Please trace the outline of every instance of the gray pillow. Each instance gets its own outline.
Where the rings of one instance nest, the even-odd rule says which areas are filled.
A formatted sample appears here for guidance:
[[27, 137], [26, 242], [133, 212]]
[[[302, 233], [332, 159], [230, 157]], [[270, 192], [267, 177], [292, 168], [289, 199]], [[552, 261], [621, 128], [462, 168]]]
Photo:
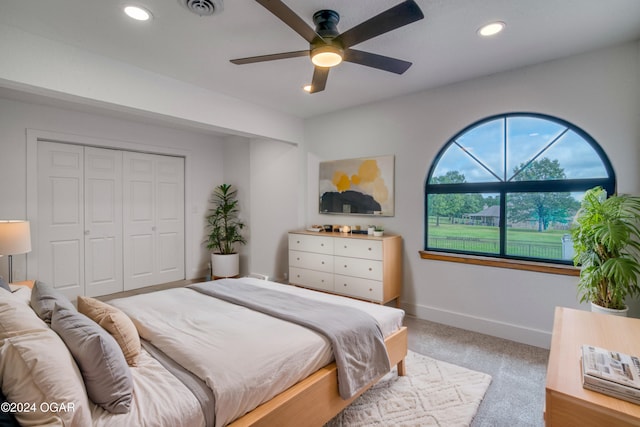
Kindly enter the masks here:
[[53, 310], [55, 304], [69, 309], [75, 312], [75, 308], [71, 302], [59, 291], [51, 287], [40, 281], [36, 281], [31, 292], [31, 306], [41, 319], [50, 325]]
[[0, 287], [10, 292], [11, 292], [11, 288], [2, 276], [0, 276]]
[[55, 304], [50, 326], [63, 340], [77, 363], [82, 375], [89, 399], [107, 411], [116, 414], [129, 413], [133, 395], [133, 381], [129, 367], [120, 348], [114, 338], [100, 326], [84, 315], [76, 311]]

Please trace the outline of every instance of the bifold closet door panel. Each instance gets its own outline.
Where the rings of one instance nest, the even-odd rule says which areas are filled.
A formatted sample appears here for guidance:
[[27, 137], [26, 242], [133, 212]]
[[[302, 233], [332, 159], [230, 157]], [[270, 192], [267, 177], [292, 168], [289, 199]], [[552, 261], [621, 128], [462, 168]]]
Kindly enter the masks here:
[[141, 153], [123, 152], [124, 192], [123, 196], [124, 230], [124, 289], [129, 290], [177, 280], [184, 279], [184, 158], [163, 156]]
[[156, 195], [154, 190], [155, 170], [155, 163], [153, 157], [147, 154], [128, 152], [123, 152], [123, 176], [124, 180], [123, 197], [124, 245], [124, 289], [128, 290], [153, 285], [155, 280], [154, 273], [154, 263], [156, 243], [155, 222], [155, 213]]
[[30, 256], [38, 265], [38, 279], [59, 290], [72, 300], [85, 293], [84, 260], [85, 255], [84, 220], [84, 148], [80, 146], [44, 141], [38, 141], [37, 152], [38, 175], [37, 182], [37, 225], [31, 233], [37, 235], [37, 244]]
[[84, 157], [85, 171], [84, 181], [85, 195], [85, 232], [85, 294], [89, 296], [100, 296], [123, 291], [123, 285], [122, 192], [123, 181], [122, 176], [122, 151], [89, 147], [85, 147]]
[[185, 259], [184, 242], [184, 158], [165, 156], [156, 156], [156, 211], [157, 271], [158, 283], [163, 283], [185, 279]]

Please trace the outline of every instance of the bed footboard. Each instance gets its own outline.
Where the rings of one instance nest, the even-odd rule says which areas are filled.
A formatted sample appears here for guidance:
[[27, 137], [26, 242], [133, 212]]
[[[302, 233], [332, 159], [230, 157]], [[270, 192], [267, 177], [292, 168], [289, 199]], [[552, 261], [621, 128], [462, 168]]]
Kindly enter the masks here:
[[[337, 370], [335, 362], [320, 369], [305, 379], [266, 402], [229, 425], [231, 427], [243, 427], [247, 426], [260, 427], [283, 426], [300, 427], [305, 426], [314, 427], [321, 427], [357, 398], [361, 394], [375, 384], [376, 381], [372, 382], [351, 399], [343, 400], [338, 393], [337, 376]], [[404, 361], [407, 353], [407, 328], [403, 327], [385, 339], [388, 354], [392, 366], [397, 365], [399, 375], [406, 375], [406, 369]]]

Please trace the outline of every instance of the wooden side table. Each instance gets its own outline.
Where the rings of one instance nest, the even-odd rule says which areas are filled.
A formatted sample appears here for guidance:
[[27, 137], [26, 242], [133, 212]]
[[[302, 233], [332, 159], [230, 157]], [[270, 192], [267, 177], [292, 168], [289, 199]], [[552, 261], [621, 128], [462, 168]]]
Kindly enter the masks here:
[[546, 404], [544, 417], [546, 427], [589, 427], [614, 426], [619, 427], [640, 426], [640, 406], [600, 393], [582, 388], [580, 355], [582, 345], [587, 344], [634, 355], [640, 355], [640, 319], [628, 318], [558, 307], [556, 307], [553, 331], [546, 381]]
[[33, 288], [35, 281], [33, 280], [25, 280], [27, 281], [13, 282], [12, 281], [11, 285], [16, 285], [25, 286], [31, 288]]

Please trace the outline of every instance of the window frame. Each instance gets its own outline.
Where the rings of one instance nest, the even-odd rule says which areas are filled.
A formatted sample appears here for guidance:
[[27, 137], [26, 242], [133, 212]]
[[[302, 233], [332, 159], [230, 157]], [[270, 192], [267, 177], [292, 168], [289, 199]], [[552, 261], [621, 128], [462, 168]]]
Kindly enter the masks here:
[[[533, 263], [574, 264], [571, 260], [536, 258], [510, 255], [506, 254], [507, 234], [506, 217], [507, 212], [506, 206], [507, 194], [534, 192], [542, 193], [563, 192], [574, 192], [585, 191], [596, 186], [600, 186], [610, 194], [615, 194], [616, 186], [615, 173], [608, 157], [600, 145], [586, 131], [567, 121], [547, 114], [526, 112], [514, 112], [493, 115], [477, 121], [467, 126], [450, 138], [445, 145], [441, 148], [431, 164], [425, 181], [424, 192], [424, 251], [446, 254], [469, 255], [492, 259], [520, 260]], [[608, 177], [598, 178], [568, 179], [539, 181], [525, 181], [507, 180], [495, 182], [481, 182], [438, 184], [430, 184], [432, 176], [444, 154], [462, 136], [471, 130], [488, 122], [500, 119], [504, 120], [503, 132], [504, 142], [504, 160], [506, 166], [508, 153], [506, 149], [508, 143], [507, 120], [513, 117], [527, 117], [547, 120], [558, 124], [577, 134], [591, 146], [599, 157]], [[496, 193], [500, 196], [499, 253], [495, 254], [429, 247], [429, 195], [436, 194], [462, 194]]]

